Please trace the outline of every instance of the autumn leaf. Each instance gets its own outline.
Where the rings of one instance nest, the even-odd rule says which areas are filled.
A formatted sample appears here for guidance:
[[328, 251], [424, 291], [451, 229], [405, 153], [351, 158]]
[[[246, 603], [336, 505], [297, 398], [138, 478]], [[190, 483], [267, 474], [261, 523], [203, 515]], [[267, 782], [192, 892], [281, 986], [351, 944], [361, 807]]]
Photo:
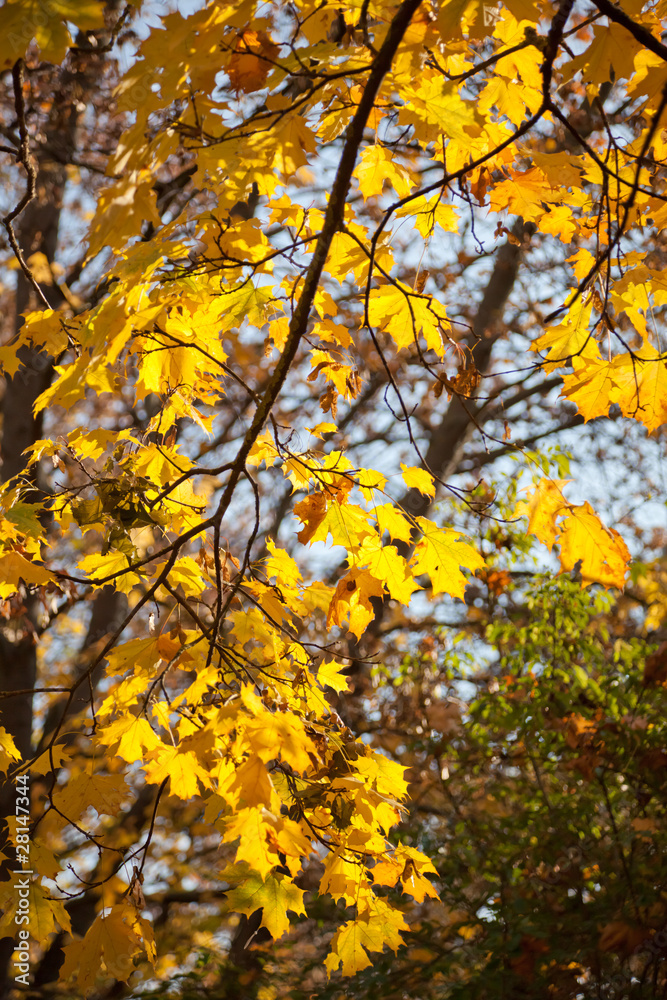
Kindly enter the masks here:
[[239, 845], [236, 851], [236, 857], [239, 862], [243, 861], [257, 871], [259, 877], [263, 880], [281, 863], [278, 854], [270, 845], [269, 836], [273, 829], [271, 815], [262, 807], [246, 807], [238, 810], [236, 814], [226, 826], [223, 838], [226, 842], [232, 842], [239, 838]]
[[[143, 765], [147, 782], [159, 784], [168, 778], [170, 793], [188, 801], [198, 794], [199, 782], [205, 787], [211, 787], [211, 783], [208, 773], [202, 765], [196, 753], [176, 747], [160, 747], [150, 752], [151, 761]], [[122, 755], [125, 746], [123, 743], [123, 751], [120, 744], [117, 752]]]
[[0, 555], [0, 598], [5, 598], [16, 592], [22, 582], [29, 586], [43, 586], [50, 583], [55, 583], [56, 578], [43, 567], [27, 559], [16, 551], [10, 551]]
[[126, 761], [135, 761], [143, 758], [145, 754], [153, 752], [160, 745], [160, 741], [145, 718], [123, 715], [101, 730], [99, 736], [100, 741]]
[[329, 687], [338, 693], [349, 691], [350, 682], [348, 677], [342, 673], [345, 666], [335, 661], [330, 661], [321, 664], [317, 671], [317, 678], [319, 683], [323, 686]]
[[612, 528], [606, 528], [588, 502], [578, 506], [568, 506], [561, 523], [559, 539], [561, 564], [563, 571], [571, 571], [576, 564], [580, 564], [582, 577], [585, 583], [597, 582], [606, 587], [623, 588], [628, 565], [631, 557], [628, 548], [619, 533]]
[[295, 515], [301, 520], [304, 526], [297, 536], [300, 542], [305, 544], [312, 540], [314, 535], [324, 519], [327, 509], [327, 501], [324, 493], [314, 493], [295, 505], [294, 510]]
[[21, 761], [21, 755], [15, 745], [12, 735], [5, 729], [0, 726], [0, 771], [5, 775], [13, 762]]
[[373, 512], [377, 519], [378, 527], [380, 534], [387, 532], [392, 540], [397, 539], [405, 542], [409, 542], [411, 537], [412, 529], [410, 522], [393, 504], [383, 504], [374, 508]]
[[616, 360], [614, 379], [616, 390], [613, 395], [614, 401], [618, 403], [624, 416], [638, 419], [650, 433], [667, 422], [667, 363], [660, 353], [649, 343], [645, 342], [635, 358], [629, 354], [620, 355]]
[[368, 953], [381, 951], [386, 944], [395, 951], [403, 943], [399, 932], [409, 929], [400, 912], [392, 908], [382, 899], [376, 899], [369, 913], [345, 924], [338, 930], [331, 944], [331, 953], [325, 961], [328, 976], [340, 966], [343, 975], [353, 975], [372, 964]]
[[463, 600], [466, 583], [461, 566], [474, 571], [484, 565], [483, 559], [469, 543], [463, 540], [457, 532], [438, 528], [425, 518], [418, 516], [416, 520], [422, 532], [422, 537], [416, 547], [415, 552], [410, 564], [415, 575], [425, 574], [429, 576], [433, 594], [446, 593]]
[[423, 469], [413, 467], [409, 468], [401, 463], [402, 477], [407, 487], [417, 489], [423, 494], [431, 497], [435, 496], [435, 485], [433, 477], [430, 473]]
[[561, 490], [570, 480], [557, 480], [541, 479], [525, 501], [521, 501], [516, 505], [515, 512], [517, 517], [528, 516], [528, 522], [527, 531], [535, 536], [551, 550], [560, 531], [555, 521], [567, 506], [567, 502]]
[[[45, 62], [59, 63], [64, 60], [68, 47], [74, 44], [66, 23], [71, 23], [84, 30], [104, 27], [104, 5], [98, 0], [51, 0], [47, 8], [38, 0], [8, 0], [0, 14], [0, 36], [3, 40], [0, 50], [0, 59], [5, 67], [13, 65], [17, 58], [21, 58], [33, 36]], [[19, 39], [23, 44], [23, 49], [16, 46]]]
[[92, 807], [100, 815], [114, 816], [126, 800], [130, 791], [123, 774], [109, 775], [97, 773], [91, 769], [73, 775], [59, 791], [58, 798], [58, 806], [67, 816], [81, 816], [87, 808]]
[[360, 161], [355, 171], [355, 175], [359, 182], [359, 189], [365, 199], [382, 193], [386, 182], [390, 184], [399, 196], [403, 197], [409, 193], [411, 185], [407, 170], [397, 161], [394, 151], [377, 144], [368, 147], [363, 151]]
[[261, 926], [265, 927], [275, 940], [283, 936], [290, 928], [290, 922], [286, 912], [291, 911], [298, 914], [306, 914], [303, 901], [304, 891], [292, 883], [290, 879], [283, 874], [269, 875], [263, 881], [256, 872], [250, 872], [247, 878], [240, 884], [227, 892], [227, 904], [231, 909], [249, 916], [258, 909], [262, 910]]
[[226, 66], [226, 71], [234, 88], [248, 92], [262, 87], [271, 69], [271, 64], [277, 57], [279, 50], [263, 31], [244, 30], [237, 38], [232, 56]]
[[372, 602], [374, 598], [381, 598], [384, 591], [380, 581], [365, 570], [352, 568], [348, 574], [340, 580], [330, 604], [327, 619], [328, 628], [332, 625], [342, 626], [347, 618], [349, 621], [349, 628], [359, 639], [375, 616], [375, 611]]
[[64, 982], [75, 977], [77, 987], [85, 993], [92, 989], [97, 979], [102, 961], [109, 975], [126, 983], [134, 969], [133, 959], [141, 947], [141, 939], [132, 925], [131, 911], [129, 906], [115, 905], [106, 916], [102, 914], [98, 915], [82, 940], [73, 942], [64, 948], [65, 960], [61, 968], [60, 974]]
[[595, 356], [576, 356], [572, 358], [573, 375], [568, 375], [563, 378], [562, 395], [573, 401], [586, 421], [608, 414], [615, 393], [618, 359], [608, 360], [602, 359], [596, 349]]
[[578, 506], [568, 502], [561, 491], [568, 481], [541, 479], [527, 501], [521, 501], [515, 508], [516, 516], [529, 515], [528, 530], [551, 549], [555, 543], [559, 543], [562, 572], [571, 572], [577, 567], [585, 584], [597, 582], [606, 586], [623, 587], [630, 555], [625, 543], [617, 531], [605, 527], [588, 502]]

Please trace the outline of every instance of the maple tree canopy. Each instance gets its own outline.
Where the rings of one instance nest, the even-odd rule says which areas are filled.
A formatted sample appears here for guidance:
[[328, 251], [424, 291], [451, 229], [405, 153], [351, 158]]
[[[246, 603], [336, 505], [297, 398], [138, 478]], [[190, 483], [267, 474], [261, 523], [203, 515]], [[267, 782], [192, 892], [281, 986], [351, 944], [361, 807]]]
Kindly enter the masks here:
[[[5, 381], [0, 546], [2, 814], [6, 816], [5, 876], [25, 841], [14, 817], [15, 776], [31, 775], [32, 956], [49, 955], [65, 996], [87, 996], [107, 981], [150, 983], [171, 973], [156, 944], [150, 904], [162, 881], [185, 891], [206, 883], [212, 905], [257, 921], [276, 940], [286, 934], [315, 892], [339, 905], [325, 963], [328, 976], [353, 975], [402, 944], [409, 927], [405, 899], [437, 901], [432, 858], [395, 834], [409, 801], [406, 769], [370, 737], [354, 735], [344, 708], [354, 678], [383, 660], [382, 628], [392, 614], [434, 615], [448, 598], [462, 602], [473, 575], [502, 591], [492, 554], [464, 526], [499, 517], [493, 490], [451, 482], [455, 452], [479, 429], [486, 451], [512, 452], [512, 405], [548, 390], [567, 404], [571, 426], [618, 415], [654, 434], [667, 420], [667, 373], [659, 327], [667, 296], [659, 239], [667, 217], [667, 47], [663, 41], [667, 4], [597, 0], [396, 0], [190, 3], [167, 14], [140, 0], [7, 0], [0, 11], [4, 263], [15, 271], [17, 322], [0, 348]], [[567, 500], [568, 479], [517, 440], [533, 483], [499, 519], [523, 525], [580, 585], [622, 590], [628, 575], [630, 541], [587, 500]], [[520, 263], [535, 245], [548, 261], [531, 280], [520, 322], [503, 312]], [[478, 316], [461, 306], [468, 270], [494, 254], [496, 263]], [[1, 933], [13, 939], [19, 900], [10, 877], [0, 884]], [[201, 846], [177, 859], [182, 828]]]

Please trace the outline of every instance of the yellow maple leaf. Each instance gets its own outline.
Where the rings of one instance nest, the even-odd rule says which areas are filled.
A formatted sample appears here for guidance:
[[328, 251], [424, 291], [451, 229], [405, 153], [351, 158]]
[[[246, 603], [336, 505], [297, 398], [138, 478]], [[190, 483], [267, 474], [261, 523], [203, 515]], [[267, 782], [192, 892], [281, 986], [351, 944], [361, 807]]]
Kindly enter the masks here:
[[515, 172], [506, 180], [494, 186], [489, 196], [492, 209], [496, 212], [506, 208], [510, 213], [522, 216], [526, 220], [537, 220], [546, 213], [544, 203], [556, 200], [558, 195], [542, 171], [536, 167], [532, 167], [523, 172]]
[[345, 669], [344, 665], [332, 660], [321, 664], [317, 671], [317, 679], [321, 686], [329, 687], [338, 693], [346, 692], [350, 690], [350, 683], [349, 679], [346, 675], [342, 674], [342, 670]]
[[577, 56], [570, 64], [570, 72], [575, 73], [583, 70], [585, 82], [598, 85], [612, 78], [612, 66], [615, 79], [629, 79], [633, 76], [635, 56], [643, 49], [641, 43], [633, 38], [621, 25], [610, 23], [604, 26], [595, 25], [593, 42], [586, 46], [582, 54]]
[[57, 794], [58, 808], [67, 815], [73, 817], [81, 816], [91, 806], [100, 815], [116, 816], [120, 808], [127, 799], [130, 791], [123, 774], [100, 774], [93, 772], [92, 765], [88, 769], [74, 773], [62, 787], [58, 785]]
[[568, 572], [578, 566], [582, 580], [586, 584], [597, 582], [606, 587], [614, 586], [622, 589], [630, 554], [619, 532], [604, 526], [599, 517], [588, 503], [579, 506], [569, 503], [563, 495], [562, 490], [569, 480], [553, 480], [541, 479], [527, 500], [519, 502], [515, 509], [516, 516], [529, 516], [528, 531], [533, 534], [550, 549], [558, 541], [562, 571]]
[[61, 744], [57, 744], [48, 748], [33, 761], [30, 766], [31, 773], [36, 774], [47, 774], [67, 763], [74, 756], [74, 751], [72, 747], [68, 747]]
[[348, 574], [339, 581], [329, 607], [327, 618], [327, 628], [334, 624], [341, 627], [349, 616], [349, 630], [359, 639], [375, 616], [375, 612], [372, 602], [372, 598], [382, 598], [384, 592], [382, 583], [366, 570], [352, 568]]
[[660, 353], [646, 341], [634, 357], [627, 353], [616, 357], [613, 377], [616, 389], [613, 395], [613, 401], [618, 403], [624, 416], [637, 419], [651, 432], [667, 422], [667, 363]]
[[350, 976], [372, 964], [366, 952], [381, 952], [386, 945], [395, 951], [402, 943], [401, 932], [409, 929], [401, 913], [383, 899], [374, 897], [370, 911], [341, 926], [331, 941], [331, 954], [324, 960], [329, 976], [340, 964], [343, 975]]
[[299, 716], [285, 711], [271, 712], [265, 709], [257, 709], [254, 718], [246, 724], [246, 734], [249, 745], [253, 752], [266, 761], [274, 758], [278, 755], [297, 772], [305, 772], [310, 768], [314, 760], [318, 759], [315, 745], [304, 729], [304, 720]]
[[80, 560], [77, 568], [84, 573], [89, 574], [94, 578], [90, 582], [95, 586], [102, 586], [104, 581], [113, 576], [115, 588], [124, 593], [129, 593], [142, 579], [138, 574], [127, 572], [129, 560], [126, 554], [119, 550], [112, 550], [106, 554], [96, 553], [91, 553]]
[[303, 901], [304, 891], [298, 887], [284, 874], [268, 875], [263, 880], [257, 872], [251, 871], [243, 882], [226, 893], [226, 901], [229, 908], [243, 914], [249, 915], [261, 908], [262, 914], [261, 926], [265, 926], [275, 941], [288, 931], [290, 926], [287, 910], [301, 915], [306, 913]]
[[430, 497], [434, 497], [436, 490], [433, 476], [425, 470], [417, 467], [408, 467], [401, 463], [402, 477], [407, 487], [418, 489], [421, 493]]
[[161, 745], [154, 751], [150, 752], [151, 761], [144, 765], [146, 780], [151, 783], [160, 784], [165, 778], [169, 778], [169, 785], [170, 793], [184, 800], [189, 800], [198, 794], [200, 781], [204, 788], [210, 788], [212, 784], [208, 771], [203, 767], [196, 753], [190, 750], [184, 750], [180, 747]]
[[532, 343], [531, 350], [538, 352], [548, 351], [546, 358], [542, 359], [542, 364], [546, 372], [568, 365], [573, 357], [577, 356], [594, 359], [599, 356], [597, 345], [588, 328], [592, 306], [592, 300], [584, 304], [580, 299], [575, 307], [569, 311], [563, 323], [546, 329], [544, 333]]
[[6, 774], [12, 762], [21, 761], [21, 755], [15, 745], [13, 736], [5, 729], [0, 726], [0, 773]]
[[403, 799], [407, 794], [408, 783], [405, 779], [406, 768], [378, 751], [373, 750], [368, 754], [359, 757], [354, 764], [355, 770], [367, 780], [382, 795], [390, 796], [396, 800]]
[[268, 430], [257, 437], [246, 460], [248, 465], [258, 466], [265, 461], [267, 468], [271, 467], [279, 455], [273, 439], [272, 433]]
[[397, 549], [391, 545], [383, 545], [378, 535], [371, 535], [363, 540], [362, 544], [350, 560], [354, 565], [367, 566], [371, 574], [383, 583], [391, 597], [406, 605], [409, 604], [412, 594], [419, 588], [408, 568], [405, 558], [399, 554]]
[[275, 796], [272, 780], [262, 759], [256, 754], [252, 754], [239, 766], [235, 769], [230, 778], [221, 789], [225, 796], [234, 796], [236, 803], [241, 802], [245, 807], [256, 806], [264, 806], [270, 809], [273, 803]]
[[99, 742], [110, 747], [115, 753], [129, 763], [134, 763], [158, 748], [162, 744], [145, 718], [128, 715], [124, 715], [98, 731], [98, 738]]
[[336, 499], [330, 503], [322, 520], [313, 533], [311, 541], [327, 541], [330, 535], [333, 545], [340, 545], [350, 550], [356, 548], [371, 532], [368, 521], [371, 515], [360, 506]]
[[[25, 322], [21, 330], [21, 337], [27, 340], [36, 347], [40, 347], [52, 356], [57, 357], [66, 349], [68, 342], [65, 321], [63, 315], [50, 309], [28, 313]], [[72, 321], [68, 321], [69, 326]]]
[[280, 864], [280, 858], [269, 846], [268, 834], [273, 831], [273, 824], [269, 821], [271, 814], [261, 807], [249, 807], [241, 809], [227, 822], [223, 838], [224, 842], [232, 842], [239, 837], [239, 843], [236, 854], [237, 861], [244, 861], [259, 874], [260, 878], [266, 879], [272, 870]]
[[416, 902], [422, 903], [426, 897], [438, 899], [438, 894], [429, 879], [425, 877], [425, 873], [438, 874], [430, 859], [421, 852], [406, 845], [399, 845], [394, 852], [394, 860], [400, 864], [400, 882], [404, 892], [413, 896]]
[[298, 540], [304, 544], [312, 540], [314, 535], [324, 519], [327, 511], [327, 501], [324, 492], [319, 492], [310, 495], [295, 505], [294, 513], [302, 522], [304, 526], [297, 535]]
[[[41, 883], [30, 880], [29, 893], [30, 935], [43, 946], [47, 944], [51, 934], [57, 931], [59, 927], [71, 933], [71, 923], [69, 915], [62, 900], [51, 898], [47, 890]], [[20, 898], [14, 885], [11, 881], [8, 887], [11, 891], [2, 901], [3, 914], [0, 920], [0, 934], [14, 936], [17, 925], [15, 918], [18, 913], [25, 913], [25, 910], [18, 910]]]
[[0, 556], [0, 598], [7, 598], [17, 591], [21, 581], [28, 586], [41, 586], [55, 582], [56, 578], [42, 566], [28, 560], [17, 551], [9, 551]]
[[522, 500], [516, 505], [515, 512], [516, 517], [527, 516], [529, 520], [527, 528], [528, 533], [533, 534], [551, 550], [555, 542], [559, 531], [555, 521], [568, 504], [562, 493], [562, 489], [570, 480], [554, 480], [542, 478], [526, 500]]
[[413, 125], [421, 131], [422, 137], [426, 140], [437, 135], [456, 140], [460, 143], [470, 145], [471, 138], [479, 134], [481, 130], [478, 117], [474, 103], [464, 100], [455, 84], [444, 81], [440, 73], [424, 70], [417, 86], [403, 88], [405, 103], [399, 113], [399, 122]]
[[375, 507], [373, 512], [377, 518], [378, 528], [381, 535], [386, 531], [392, 540], [397, 539], [401, 540], [405, 542], [410, 542], [413, 529], [409, 520], [392, 504], [386, 504]]
[[346, 905], [356, 905], [367, 879], [364, 868], [354, 861], [348, 861], [343, 848], [339, 847], [329, 853], [324, 862], [324, 871], [320, 883], [320, 892], [329, 894], [334, 900], [343, 900]]
[[134, 639], [117, 647], [108, 654], [106, 672], [108, 676], [119, 676], [125, 673], [128, 669], [137, 667], [141, 670], [150, 672], [160, 659], [159, 640], [167, 637], [157, 636]]
[[383, 285], [374, 291], [369, 303], [369, 317], [371, 324], [387, 331], [391, 336], [399, 349], [410, 348], [420, 333], [424, 335], [427, 345], [442, 357], [444, 350], [441, 329], [448, 330], [449, 324], [444, 307], [434, 298], [415, 293], [404, 285]]
[[135, 968], [133, 958], [141, 949], [141, 938], [133, 926], [134, 916], [129, 905], [118, 904], [106, 915], [102, 914], [98, 915], [82, 940], [72, 942], [64, 947], [65, 959], [60, 971], [60, 978], [64, 983], [74, 976], [78, 987], [84, 994], [88, 994], [94, 986], [100, 971], [100, 962], [103, 962], [109, 975], [125, 983]]
[[156, 193], [154, 187], [154, 179], [151, 171], [144, 169], [129, 172], [101, 191], [98, 197], [97, 212], [91, 224], [88, 253], [89, 258], [97, 255], [104, 246], [121, 247], [132, 237], [140, 233], [144, 220], [148, 220], [156, 226], [160, 226], [161, 220], [156, 207]]
[[74, 44], [66, 23], [72, 23], [85, 30], [104, 27], [104, 5], [98, 0], [49, 0], [48, 5], [41, 0], [7, 0], [0, 12], [0, 64], [7, 69], [23, 56], [33, 37], [38, 47], [43, 61], [58, 64], [62, 62], [69, 47]]
[[423, 535], [416, 547], [410, 564], [416, 577], [426, 573], [430, 578], [433, 595], [446, 593], [463, 600], [467, 581], [461, 571], [460, 566], [474, 571], [484, 566], [484, 560], [474, 548], [456, 531], [440, 529], [426, 518], [420, 516], [415, 518]]
[[430, 198], [423, 196], [413, 199], [395, 211], [396, 217], [409, 217], [422, 238], [426, 239], [432, 235], [434, 227], [438, 225], [444, 232], [459, 232], [460, 217], [454, 207], [443, 200], [442, 194], [438, 193]]
[[560, 526], [560, 560], [563, 571], [571, 571], [579, 562], [582, 579], [585, 584], [596, 582], [602, 584], [605, 588], [612, 587], [623, 588], [628, 564], [631, 558], [629, 550], [619, 533], [612, 528], [605, 527], [591, 506], [587, 502], [579, 506], [569, 506]]
[[400, 198], [410, 193], [411, 185], [408, 171], [397, 161], [395, 151], [377, 144], [365, 147], [362, 153], [354, 173], [359, 183], [359, 188], [365, 200], [373, 196], [382, 194], [386, 180], [390, 183]]
[[33, 883], [31, 887], [30, 900], [30, 922], [31, 936], [41, 943], [48, 941], [50, 935], [56, 931], [59, 926], [71, 932], [70, 916], [65, 907], [63, 900], [51, 898], [44, 886], [39, 883]]
[[616, 384], [615, 379], [619, 359], [606, 360], [600, 357], [596, 344], [595, 351], [585, 357], [577, 356], [572, 358], [573, 375], [568, 375], [563, 378], [563, 386], [561, 394], [576, 404], [585, 421], [608, 414]]
[[549, 212], [538, 221], [538, 229], [543, 233], [556, 236], [565, 244], [569, 244], [577, 230], [577, 224], [573, 217], [571, 209], [567, 206], [563, 205], [556, 205], [551, 208]]

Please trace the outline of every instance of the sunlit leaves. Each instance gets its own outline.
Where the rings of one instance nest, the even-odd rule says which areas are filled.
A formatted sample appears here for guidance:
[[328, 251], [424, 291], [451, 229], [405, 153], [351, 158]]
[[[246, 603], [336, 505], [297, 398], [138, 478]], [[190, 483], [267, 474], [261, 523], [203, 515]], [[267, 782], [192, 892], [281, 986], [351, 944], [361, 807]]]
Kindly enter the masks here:
[[0, 771], [5, 774], [12, 763], [21, 760], [21, 755], [16, 747], [11, 733], [7, 732], [4, 728], [0, 727]]
[[275, 826], [275, 818], [262, 807], [246, 807], [238, 810], [232, 820], [227, 824], [223, 837], [224, 841], [239, 841], [235, 856], [239, 862], [243, 861], [256, 870], [261, 879], [265, 880], [274, 869], [280, 865], [276, 841], [276, 850], [269, 846], [269, 838], [272, 834]]
[[665, 358], [649, 343], [645, 343], [635, 354], [625, 353], [610, 359], [592, 356], [586, 351], [572, 359], [574, 374], [564, 376], [562, 394], [574, 402], [586, 420], [607, 415], [612, 404], [618, 403], [624, 416], [634, 418], [644, 424], [650, 432], [667, 422], [667, 379]]
[[146, 718], [123, 715], [103, 729], [99, 735], [100, 742], [107, 745], [111, 751], [129, 762], [140, 760], [148, 753], [153, 752], [161, 743]]
[[[533, 352], [516, 366], [522, 373], [563, 368], [563, 395], [588, 422], [618, 411], [653, 432], [667, 421], [665, 364], [656, 332], [667, 297], [660, 259], [649, 262], [641, 239], [628, 259], [619, 225], [663, 226], [661, 162], [666, 146], [661, 122], [650, 125], [664, 82], [663, 68], [617, 23], [584, 24], [546, 65], [550, 8], [526, 0], [492, 6], [462, 0], [418, 6], [381, 80], [372, 72], [400, 4], [256, 4], [247, 0], [166, 15], [155, 30], [148, 22], [115, 94], [118, 129], [93, 151], [105, 168], [82, 202], [92, 207], [86, 255], [99, 257], [88, 303], [78, 302], [41, 251], [27, 256], [35, 278], [63, 299], [62, 308], [33, 312], [0, 356], [6, 376], [28, 377], [17, 359], [34, 349], [58, 361], [52, 381], [45, 377], [35, 406], [53, 440], [32, 442], [16, 495], [3, 506], [0, 588], [6, 633], [29, 643], [64, 623], [43, 666], [58, 662], [57, 694], [75, 681], [76, 720], [65, 744], [41, 746], [34, 774], [58, 771], [44, 822], [44, 873], [53, 878], [55, 851], [90, 840], [97, 850], [138, 785], [154, 797], [154, 824], [142, 844], [148, 867], [170, 852], [168, 879], [194, 877], [172, 860], [179, 819], [239, 864], [225, 907], [249, 915], [261, 909], [263, 926], [277, 939], [305, 909], [303, 890], [294, 883], [316, 844], [325, 870], [319, 891], [354, 909], [334, 936], [327, 970], [353, 974], [401, 942], [406, 925], [383, 886], [423, 903], [435, 896], [424, 854], [386, 842], [408, 787], [403, 766], [354, 736], [334, 709], [356, 669], [380, 670], [386, 636], [400, 631], [406, 663], [426, 655], [404, 613], [443, 595], [463, 600], [469, 574], [484, 568], [481, 553], [455, 528], [413, 513], [445, 498], [439, 480], [419, 463], [437, 424], [427, 385], [446, 386], [472, 427], [494, 396], [496, 375], [467, 362], [496, 341], [509, 351], [534, 326]], [[577, 581], [622, 588], [630, 556], [624, 542], [589, 506], [564, 499], [564, 481], [544, 478], [517, 511]], [[103, 861], [98, 872], [104, 904], [83, 939], [67, 943], [64, 976], [76, 973], [79, 990], [96, 991], [100, 961], [115, 979], [126, 979], [140, 953], [156, 957], [144, 918], [120, 901], [127, 888]], [[10, 0], [0, 13], [0, 57], [8, 70], [25, 54], [34, 83], [48, 61], [64, 59], [72, 24], [82, 32], [103, 27], [101, 3], [53, 0], [46, 11]], [[516, 339], [502, 295], [485, 325], [456, 297], [470, 275], [474, 290], [493, 259], [539, 261], [554, 245], [576, 287], [560, 302], [546, 274], [525, 292]], [[76, 657], [69, 631], [99, 628], [87, 602], [107, 585], [128, 601]], [[632, 122], [615, 100], [623, 142], [607, 135], [602, 89], [634, 74]], [[493, 563], [504, 544], [499, 532], [479, 583], [503, 605], [512, 577]], [[0, 734], [0, 767], [8, 772], [18, 761], [17, 743], [5, 729]], [[66, 71], [104, 52], [103, 34], [71, 55]], [[110, 850], [124, 857], [139, 820], [130, 835], [112, 829]], [[42, 937], [64, 925], [41, 900]], [[391, 427], [366, 408], [383, 392]], [[461, 516], [495, 516], [493, 492], [488, 506], [473, 503]], [[36, 131], [33, 156], [59, 150]], [[379, 85], [363, 122], [364, 98], [371, 77]], [[656, 38], [658, 17], [636, 12]], [[438, 716], [431, 701], [419, 708], [431, 723]], [[377, 627], [387, 607], [394, 616], [387, 631]], [[542, 108], [540, 124], [529, 134], [526, 122]], [[527, 223], [521, 240], [508, 215]], [[40, 501], [19, 496], [38, 483]], [[434, 629], [445, 621], [432, 603]], [[463, 614], [474, 620], [478, 596]]]
[[274, 939], [279, 938], [289, 930], [290, 921], [287, 915], [288, 911], [298, 914], [306, 914], [303, 902], [304, 891], [292, 883], [284, 874], [268, 875], [263, 881], [257, 873], [250, 872], [248, 876], [240, 885], [233, 888], [227, 893], [227, 903], [232, 910], [249, 915], [259, 909], [263, 910], [261, 926], [265, 926]]
[[561, 562], [564, 571], [572, 570], [577, 564], [581, 564], [581, 572], [584, 582], [598, 582], [605, 586], [623, 587], [630, 557], [630, 553], [623, 539], [615, 529], [606, 528], [588, 502], [582, 505], [570, 507], [563, 520], [559, 538]]
[[[52, 897], [43, 885], [30, 878], [31, 936], [43, 946], [47, 944], [50, 936], [60, 928], [71, 932], [71, 919], [62, 899]], [[26, 911], [21, 907], [17, 887], [11, 883], [4, 883], [0, 896], [3, 913], [0, 919], [0, 933], [12, 937], [18, 924], [15, 918]]]
[[262, 31], [245, 30], [237, 36], [232, 54], [226, 65], [226, 72], [233, 87], [238, 90], [251, 91], [260, 88], [265, 82], [271, 67], [271, 62], [278, 55], [279, 49]]
[[359, 639], [375, 616], [372, 598], [382, 598], [383, 588], [381, 581], [366, 571], [353, 568], [338, 584], [330, 605], [327, 624], [341, 626], [345, 620], [349, 618], [349, 628]]
[[613, 399], [618, 403], [624, 416], [639, 420], [650, 433], [667, 422], [667, 360], [649, 343], [645, 342], [635, 355], [622, 355], [617, 359], [618, 363], [614, 375], [615, 391]]
[[556, 522], [557, 517], [567, 503], [562, 492], [563, 487], [567, 484], [568, 480], [561, 480], [541, 479], [530, 494], [529, 499], [520, 501], [514, 510], [517, 516], [528, 516], [527, 530], [551, 549], [555, 543], [558, 533]]
[[332, 952], [325, 963], [329, 974], [340, 965], [344, 975], [352, 975], [372, 964], [368, 953], [381, 951], [385, 945], [395, 951], [402, 943], [401, 931], [409, 930], [400, 912], [389, 907], [384, 899], [375, 899], [367, 912], [343, 925], [337, 932], [332, 943]]
[[117, 979], [126, 982], [134, 968], [133, 957], [142, 943], [142, 934], [138, 932], [136, 911], [131, 905], [115, 905], [107, 914], [98, 915], [82, 940], [75, 941], [65, 947], [65, 960], [60, 973], [65, 981], [75, 976], [77, 985], [82, 991], [87, 992], [94, 986], [100, 970], [100, 962], [104, 963], [107, 973]]
[[411, 564], [414, 575], [418, 576], [423, 573], [428, 575], [433, 594], [448, 593], [463, 600], [466, 580], [459, 567], [464, 567], [474, 570], [483, 566], [484, 561], [477, 551], [456, 532], [439, 528], [423, 517], [416, 518], [423, 535], [415, 549]]
[[534, 489], [528, 501], [521, 501], [516, 510], [517, 515], [527, 514], [529, 518], [528, 529], [550, 548], [558, 541], [562, 571], [576, 571], [585, 583], [597, 582], [605, 586], [623, 587], [630, 556], [627, 546], [616, 530], [605, 527], [598, 516], [589, 504], [573, 505], [566, 500], [562, 493], [562, 488], [567, 482], [542, 479]]
[[425, 295], [415, 294], [410, 290], [401, 286], [383, 285], [374, 292], [369, 304], [369, 319], [373, 325], [386, 330], [392, 337], [398, 349], [408, 348], [414, 345], [421, 333], [429, 347], [442, 357], [444, 350], [443, 335], [449, 328], [445, 310], [437, 300]]
[[[160, 747], [151, 753], [152, 760], [144, 768], [147, 781], [158, 784], [168, 780], [170, 793], [188, 801], [198, 794], [200, 782], [204, 787], [210, 787], [211, 783], [208, 773], [203, 767], [197, 754], [181, 747]], [[119, 744], [119, 754], [121, 749]]]
[[415, 488], [425, 495], [431, 497], [435, 496], [435, 484], [432, 475], [425, 470], [413, 467], [409, 468], [401, 463], [402, 477], [405, 483], [408, 488]]
[[377, 144], [372, 146], [368, 146], [363, 152], [355, 174], [359, 182], [359, 188], [365, 199], [382, 193], [387, 182], [401, 198], [408, 193], [411, 187], [408, 172], [396, 159], [395, 155], [391, 150]]
[[0, 49], [0, 60], [6, 69], [23, 56], [30, 41], [34, 38], [43, 61], [59, 63], [64, 59], [72, 40], [67, 24], [71, 23], [84, 30], [99, 28], [104, 26], [104, 9], [100, 0], [52, 0], [46, 5], [39, 0], [8, 0], [0, 14], [0, 36], [4, 40]]
[[408, 102], [400, 114], [400, 121], [414, 125], [417, 135], [425, 142], [431, 141], [441, 134], [462, 144], [469, 143], [471, 138], [480, 134], [480, 125], [474, 104], [466, 101], [462, 98], [455, 84], [444, 82], [440, 74], [425, 72], [417, 86], [406, 88], [406, 95]]
[[18, 590], [22, 582], [29, 586], [41, 586], [55, 582], [55, 577], [43, 567], [34, 562], [28, 560], [17, 551], [10, 551], [0, 556], [0, 597], [7, 597]]

